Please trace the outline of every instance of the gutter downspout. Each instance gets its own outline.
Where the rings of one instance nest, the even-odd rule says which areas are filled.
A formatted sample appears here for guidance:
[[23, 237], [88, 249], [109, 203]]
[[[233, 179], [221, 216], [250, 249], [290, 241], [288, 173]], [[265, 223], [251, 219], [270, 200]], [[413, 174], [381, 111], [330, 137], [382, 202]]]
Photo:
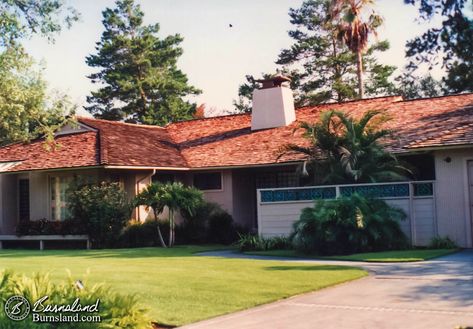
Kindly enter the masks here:
[[[139, 184], [147, 178], [154, 176], [156, 173], [156, 169], [153, 169], [151, 175], [146, 175], [137, 181], [136, 180], [135, 187], [135, 196], [140, 193], [139, 186]], [[136, 218], [139, 221], [141, 221], [140, 214], [140, 209], [139, 205], [135, 210], [137, 215]]]

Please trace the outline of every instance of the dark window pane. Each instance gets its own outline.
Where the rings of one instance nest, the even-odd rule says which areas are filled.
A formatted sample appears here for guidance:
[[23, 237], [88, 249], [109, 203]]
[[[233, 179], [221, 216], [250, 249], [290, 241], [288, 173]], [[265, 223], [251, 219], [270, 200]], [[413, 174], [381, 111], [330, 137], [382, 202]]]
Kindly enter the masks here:
[[26, 221], [30, 220], [30, 205], [29, 184], [29, 180], [27, 179], [20, 179], [19, 182], [19, 219], [22, 221]]
[[220, 172], [216, 172], [214, 173], [200, 173], [194, 174], [194, 180], [193, 185], [197, 188], [201, 190], [218, 190], [222, 189], [221, 173]]
[[174, 174], [156, 173], [158, 174], [153, 175], [152, 178], [152, 182], [155, 183], [173, 183], [175, 179], [174, 178]]

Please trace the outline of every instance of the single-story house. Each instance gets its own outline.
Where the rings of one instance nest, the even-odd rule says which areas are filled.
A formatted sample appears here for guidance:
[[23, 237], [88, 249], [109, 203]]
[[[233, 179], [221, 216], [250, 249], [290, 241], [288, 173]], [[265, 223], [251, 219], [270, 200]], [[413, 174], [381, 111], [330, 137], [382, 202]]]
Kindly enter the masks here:
[[[78, 117], [78, 125], [65, 127], [56, 135], [57, 149], [46, 150], [43, 140], [8, 145], [0, 148], [0, 235], [13, 235], [20, 220], [64, 220], [67, 216], [67, 199], [65, 191], [72, 178], [78, 175], [120, 182], [131, 198], [152, 181], [180, 181], [203, 190], [206, 200], [218, 203], [232, 215], [236, 222], [268, 236], [288, 233], [292, 222], [297, 219], [300, 209], [311, 204], [316, 198], [332, 198], [357, 189], [373, 191], [407, 211], [410, 219], [403, 227], [415, 244], [427, 244], [429, 239], [435, 235], [448, 236], [463, 247], [472, 247], [473, 161], [473, 93], [425, 99], [405, 100], [400, 97], [383, 97], [305, 107], [295, 110], [291, 90], [281, 81], [276, 79], [267, 82], [254, 93], [252, 114], [239, 114], [177, 122], [163, 127], [140, 125]], [[301, 154], [288, 153], [281, 156], [280, 148], [288, 143], [308, 145], [299, 128], [301, 122], [315, 122], [323, 111], [332, 109], [344, 111], [357, 117], [368, 110], [380, 110], [392, 119], [385, 124], [395, 132], [395, 137], [388, 141], [386, 148], [418, 167], [416, 182], [405, 182], [356, 186], [303, 187], [299, 168], [305, 159]], [[138, 207], [133, 214], [134, 219], [144, 221], [148, 215], [146, 209]]]

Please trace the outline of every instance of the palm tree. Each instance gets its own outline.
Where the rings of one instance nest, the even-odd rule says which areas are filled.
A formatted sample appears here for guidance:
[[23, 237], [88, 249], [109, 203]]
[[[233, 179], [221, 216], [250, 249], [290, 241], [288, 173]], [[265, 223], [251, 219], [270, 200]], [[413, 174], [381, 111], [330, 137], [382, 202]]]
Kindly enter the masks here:
[[170, 183], [165, 184], [161, 183], [154, 183], [149, 185], [135, 197], [135, 205], [144, 205], [153, 210], [154, 218], [158, 224], [157, 227], [159, 239], [162, 246], [167, 247], [163, 239], [159, 225], [158, 215], [164, 212], [165, 209], [168, 209], [169, 235], [168, 247], [172, 247], [175, 242], [175, 213], [179, 211], [184, 211], [188, 214], [192, 215], [203, 202], [203, 196], [201, 191], [192, 187], [187, 187], [180, 182]]
[[391, 132], [385, 129], [381, 129], [380, 125], [385, 119], [373, 120], [381, 115], [379, 111], [367, 111], [358, 121], [342, 112], [336, 111], [328, 111], [321, 114], [321, 120], [315, 124], [302, 123], [302, 127], [305, 131], [305, 137], [309, 139], [311, 146], [303, 147], [292, 144], [287, 145], [282, 149], [282, 154], [289, 152], [299, 152], [307, 155], [315, 184], [331, 184], [391, 181], [404, 179], [412, 173], [406, 165], [402, 164], [395, 156], [384, 149], [381, 140], [389, 136]]
[[161, 201], [163, 205], [167, 207], [169, 212], [168, 217], [170, 229], [169, 234], [169, 246], [172, 247], [175, 242], [175, 213], [178, 211], [184, 211], [192, 216], [194, 213], [203, 202], [203, 195], [201, 191], [192, 187], [187, 187], [179, 182], [168, 184], [159, 184], [162, 189]]
[[152, 209], [155, 222], [156, 220], [158, 236], [160, 243], [163, 248], [167, 248], [162, 235], [159, 224], [158, 215], [163, 212], [165, 205], [162, 201], [163, 189], [161, 184], [150, 184], [142, 191], [136, 196], [134, 202], [135, 206], [145, 205], [147, 210], [150, 208]]
[[[376, 34], [376, 31], [383, 22], [383, 18], [373, 10], [368, 8], [374, 4], [374, 0], [332, 0], [331, 19], [335, 21], [335, 26], [337, 26], [338, 36], [357, 57], [357, 74], [358, 80], [359, 98], [364, 98], [363, 68], [363, 53], [367, 48], [370, 34]], [[366, 20], [363, 19], [367, 16]]]

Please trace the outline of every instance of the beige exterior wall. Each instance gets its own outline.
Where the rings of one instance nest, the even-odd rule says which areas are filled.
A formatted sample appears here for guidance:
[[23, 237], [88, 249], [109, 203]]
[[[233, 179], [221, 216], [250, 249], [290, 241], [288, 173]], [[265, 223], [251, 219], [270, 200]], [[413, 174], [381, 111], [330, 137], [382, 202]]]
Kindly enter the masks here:
[[[437, 211], [438, 233], [441, 236], [448, 236], [456, 241], [462, 247], [473, 247], [472, 243], [471, 234], [472, 234], [471, 221], [468, 197], [469, 199], [467, 165], [467, 160], [473, 160], [473, 148], [444, 151], [439, 151], [435, 152], [436, 183], [436, 192], [437, 198], [436, 205]], [[450, 157], [450, 162], [446, 161]]]
[[233, 204], [233, 193], [232, 188], [233, 190], [232, 179], [232, 170], [225, 170], [221, 171], [222, 175], [222, 189], [218, 190], [202, 191], [204, 195], [204, 199], [209, 202], [213, 202], [218, 204], [233, 216], [234, 209]]
[[233, 171], [233, 216], [235, 223], [250, 229], [255, 228], [256, 206], [256, 191], [254, 179], [250, 171], [244, 170]]
[[50, 202], [49, 201], [49, 189], [48, 174], [44, 172], [32, 172], [29, 174], [30, 186], [30, 220], [48, 219], [50, 218], [49, 209]]

